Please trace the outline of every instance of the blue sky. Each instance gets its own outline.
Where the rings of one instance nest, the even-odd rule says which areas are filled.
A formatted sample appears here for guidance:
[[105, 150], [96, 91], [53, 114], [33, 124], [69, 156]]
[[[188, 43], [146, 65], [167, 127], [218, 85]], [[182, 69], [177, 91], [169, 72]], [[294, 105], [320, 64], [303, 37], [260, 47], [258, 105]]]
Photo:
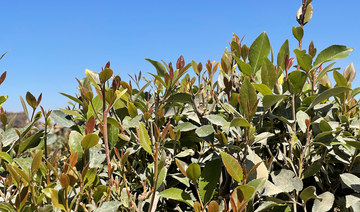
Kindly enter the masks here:
[[[244, 42], [249, 46], [262, 31], [267, 31], [276, 55], [284, 39], [289, 39], [291, 47], [295, 48], [297, 44], [291, 33], [292, 26], [298, 26], [294, 16], [301, 3], [301, 0], [213, 1], [116, 1], [104, 0], [70, 1], [66, 0], [42, 1], [37, 0], [31, 1], [2, 1], [0, 8], [0, 53], [9, 52], [0, 62], [0, 72], [8, 71], [7, 78], [0, 88], [0, 95], [9, 95], [9, 99], [3, 105], [6, 111], [22, 111], [19, 95], [24, 96], [28, 90], [36, 96], [43, 92], [42, 105], [47, 109], [56, 109], [66, 106], [68, 99], [60, 95], [59, 92], [75, 95], [77, 83], [75, 79], [84, 77], [86, 68], [98, 72], [107, 61], [111, 61], [111, 66], [115, 73], [120, 75], [123, 80], [129, 80], [127, 74], [154, 72], [153, 66], [143, 59], [148, 58], [175, 62], [183, 54], [186, 62], [193, 60], [204, 63], [208, 59], [218, 61], [232, 37], [232, 33], [236, 33], [239, 37], [245, 36]], [[346, 1], [330, 0], [323, 1], [313, 0], [314, 12], [313, 19], [305, 26], [304, 47], [312, 40], [319, 51], [333, 44], [343, 44], [354, 48], [354, 52], [347, 58], [337, 63], [342, 69], [353, 60], [356, 69], [360, 63], [360, 33], [358, 11], [360, 5], [359, 1], [351, 0]], [[360, 86], [360, 77], [356, 76], [354, 86]]]

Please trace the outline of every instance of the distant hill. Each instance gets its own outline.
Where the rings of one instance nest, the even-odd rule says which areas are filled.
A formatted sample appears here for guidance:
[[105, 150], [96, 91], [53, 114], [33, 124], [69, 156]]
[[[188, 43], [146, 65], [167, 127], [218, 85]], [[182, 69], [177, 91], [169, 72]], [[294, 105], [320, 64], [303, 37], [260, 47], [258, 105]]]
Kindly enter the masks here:
[[[28, 123], [30, 122], [28, 121], [25, 113], [24, 112], [18, 113], [10, 112], [5, 113], [7, 114], [7, 118], [8, 124], [12, 118], [16, 115], [15, 120], [13, 122], [12, 127], [18, 128], [22, 128], [23, 127]], [[2, 125], [1, 123], [0, 125]]]

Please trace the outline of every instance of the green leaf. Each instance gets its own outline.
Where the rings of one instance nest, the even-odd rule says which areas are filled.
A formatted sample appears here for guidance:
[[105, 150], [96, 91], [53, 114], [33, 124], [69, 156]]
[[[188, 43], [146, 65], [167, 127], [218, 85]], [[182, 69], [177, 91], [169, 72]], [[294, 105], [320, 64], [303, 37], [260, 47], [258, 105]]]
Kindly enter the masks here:
[[[267, 180], [266, 178], [257, 178], [259, 179], [255, 179], [249, 182], [250, 183], [246, 184], [254, 187], [256, 192], [260, 192], [261, 194], [261, 192], [264, 187]], [[265, 168], [266, 170], [266, 167]]]
[[84, 137], [81, 142], [81, 146], [82, 146], [84, 150], [86, 150], [98, 144], [99, 138], [97, 134], [92, 133], [90, 134], [89, 134]]
[[79, 99], [67, 94], [63, 93], [60, 92], [60, 94], [66, 97], [79, 104], [83, 104], [82, 103]]
[[5, 130], [5, 131], [2, 135], [1, 141], [4, 148], [5, 147], [9, 146], [19, 139], [19, 137], [16, 133], [15, 129], [13, 128], [12, 128]]
[[296, 54], [297, 60], [298, 63], [303, 70], [307, 72], [311, 69], [312, 65], [312, 57], [308, 54], [306, 54], [306, 50], [303, 50], [295, 49], [294, 52]]
[[242, 183], [243, 177], [243, 170], [241, 166], [237, 160], [232, 156], [227, 153], [220, 151], [221, 157], [224, 165], [227, 171], [231, 177], [235, 180], [240, 183]]
[[277, 188], [283, 192], [292, 192], [293, 190], [300, 191], [303, 189], [303, 184], [301, 180], [296, 176], [294, 172], [289, 170], [283, 169], [279, 170], [281, 171], [275, 171], [271, 173], [271, 177], [274, 184]]
[[59, 109], [60, 111], [68, 115], [70, 115], [74, 117], [83, 118], [83, 116], [79, 113], [74, 110], [64, 109]]
[[209, 161], [205, 163], [205, 166], [202, 171], [201, 176], [200, 176], [198, 185], [199, 189], [200, 196], [203, 202], [206, 203], [211, 200], [215, 192], [216, 187], [221, 175], [221, 167], [222, 165], [221, 160], [217, 159], [215, 160]]
[[265, 56], [263, 63], [263, 64], [261, 68], [261, 77], [262, 83], [266, 85], [271, 89], [273, 88], [278, 77], [277, 76], [275, 72], [275, 68], [273, 63], [267, 58]]
[[343, 183], [348, 187], [351, 188], [358, 193], [360, 193], [360, 178], [353, 174], [349, 173], [343, 173], [345, 174], [340, 174], [340, 178]]
[[0, 152], [0, 159], [7, 161], [8, 163], [12, 163], [12, 160], [9, 154], [5, 152]]
[[112, 149], [114, 149], [113, 148], [119, 140], [119, 126], [117, 121], [113, 118], [109, 117], [108, 119], [108, 123], [111, 123], [108, 126], [108, 138], [109, 148]]
[[255, 88], [250, 82], [248, 78], [246, 77], [244, 80], [240, 89], [240, 103], [243, 111], [246, 117], [250, 120], [256, 110], [253, 112], [251, 111], [254, 107], [257, 102], [257, 96]]
[[171, 199], [178, 201], [184, 202], [185, 203], [192, 207], [193, 206], [193, 202], [189, 194], [183, 190], [178, 188], [169, 188], [159, 193], [159, 196], [164, 198]]
[[353, 194], [351, 195], [347, 195], [345, 196], [346, 202], [346, 208], [352, 207], [353, 211], [359, 211], [360, 207], [360, 199], [358, 194]]
[[263, 103], [264, 111], [267, 111], [272, 106], [280, 101], [281, 101], [287, 96], [283, 95], [265, 95], [263, 99]]
[[296, 93], [294, 94], [299, 94], [301, 92], [306, 81], [306, 74], [304, 72], [300, 71], [292, 71], [289, 75], [289, 79], [291, 90], [292, 90]]
[[114, 201], [107, 201], [102, 204], [101, 207], [95, 209], [94, 212], [115, 212], [119, 211], [118, 209], [122, 204], [122, 202], [121, 201], [117, 201], [113, 200]]
[[34, 175], [40, 167], [42, 158], [43, 150], [42, 150], [38, 152], [34, 157], [32, 161], [31, 168], [31, 174]]
[[214, 133], [215, 132], [212, 126], [213, 125], [206, 125], [202, 126], [196, 129], [195, 133], [200, 137], [206, 137]]
[[163, 167], [160, 171], [158, 175], [157, 185], [156, 186], [156, 190], [164, 183], [166, 178], [167, 172], [167, 168], [165, 167]]
[[173, 102], [186, 103], [190, 103], [192, 100], [192, 96], [190, 94], [186, 93], [176, 93], [172, 95], [166, 100], [169, 102]]
[[23, 109], [26, 116], [29, 121], [29, 118], [30, 120], [29, 115], [24, 99], [21, 97], [23, 96], [19, 96]]
[[137, 99], [144, 91], [152, 82], [153, 81], [148, 81], [138, 92], [138, 94], [137, 92], [133, 99], [134, 103]]
[[23, 152], [31, 148], [38, 146], [41, 141], [45, 131], [41, 130], [27, 138], [23, 141], [20, 143], [19, 150], [21, 152]]
[[177, 154], [175, 157], [179, 158], [186, 157], [190, 155], [193, 155], [195, 153], [194, 150], [190, 149], [187, 149]]
[[77, 152], [78, 156], [78, 160], [82, 158], [83, 150], [81, 143], [81, 142], [83, 139], [85, 137], [78, 132], [76, 131], [71, 131], [69, 135], [69, 137], [68, 144], [70, 149], [70, 153], [73, 154], [75, 152]]
[[318, 160], [318, 161], [313, 162], [310, 166], [306, 168], [303, 174], [303, 177], [304, 179], [315, 175], [321, 168], [322, 167], [322, 163]]
[[193, 183], [197, 183], [197, 181], [201, 174], [201, 169], [199, 165], [195, 163], [191, 163], [186, 170], [186, 174], [189, 179], [193, 181]]
[[127, 102], [127, 106], [130, 117], [133, 118], [138, 115], [137, 107], [132, 103], [131, 102]]
[[236, 62], [240, 71], [248, 76], [252, 76], [252, 68], [250, 64], [246, 63], [239, 58], [234, 55], [232, 55]]
[[256, 191], [254, 187], [249, 185], [248, 185], [244, 184], [246, 185], [241, 185], [237, 187], [236, 186], [237, 197], [239, 201], [240, 202], [244, 201], [245, 203], [251, 200], [253, 196], [254, 196]]
[[301, 18], [303, 10], [302, 6], [301, 5], [297, 12], [296, 17], [297, 20], [300, 25], [304, 25], [310, 21], [312, 17], [313, 11], [313, 6], [309, 3], [307, 6], [305, 14], [304, 21], [305, 22], [301, 23]]
[[100, 114], [99, 113], [102, 109], [103, 105], [102, 101], [99, 96], [97, 96], [92, 100], [92, 104], [94, 105], [94, 109], [91, 105], [91, 107], [89, 107], [87, 114], [87, 119], [88, 119], [92, 116], [96, 117], [96, 114]]
[[[273, 210], [270, 210], [277, 206], [287, 206], [286, 204], [282, 204], [277, 202], [271, 201], [264, 201], [256, 210], [255, 212], [271, 211]], [[281, 211], [283, 211], [282, 209]]]
[[315, 61], [311, 70], [313, 70], [317, 68], [322, 64], [329, 61], [341, 59], [346, 58], [353, 50], [353, 48], [347, 48], [346, 46], [340, 45], [333, 45], [329, 47], [320, 52]]
[[59, 110], [55, 110], [53, 111], [52, 111], [50, 116], [53, 121], [58, 125], [64, 127], [70, 128], [71, 127], [75, 124], [68, 115]]
[[232, 114], [234, 114], [236, 116], [241, 116], [241, 115], [233, 106], [226, 102], [227, 103], [222, 103], [221, 105], [224, 109]]
[[313, 8], [312, 4], [308, 4], [307, 9], [305, 15], [304, 21], [304, 25], [310, 21], [312, 17], [313, 13]]
[[322, 200], [317, 199], [315, 200], [312, 208], [312, 212], [324, 212], [328, 211], [332, 208], [335, 198], [333, 194], [329, 192], [326, 192], [319, 195], [319, 198]]
[[320, 72], [316, 78], [315, 83], [315, 84], [319, 82], [321, 82], [321, 80], [325, 77], [327, 77], [327, 73], [334, 70], [338, 69], [340, 68], [332, 68], [332, 66], [337, 62], [334, 62], [328, 65], [323, 69]]
[[231, 127], [249, 127], [251, 126], [249, 122], [245, 119], [240, 117], [236, 118], [235, 118], [231, 121], [230, 126]]
[[197, 64], [194, 60], [192, 60], [191, 65], [194, 71], [198, 76], [199, 74], [199, 72], [197, 68], [198, 65]]
[[314, 186], [310, 186], [306, 188], [300, 193], [300, 198], [305, 202], [306, 202], [311, 199], [318, 199], [318, 196], [316, 194], [316, 187]]
[[8, 99], [8, 95], [4, 95], [6, 96], [0, 96], [0, 105], [3, 103]]
[[267, 57], [270, 52], [270, 42], [266, 32], [264, 32], [260, 34], [252, 44], [250, 47], [249, 54], [249, 60], [250, 64], [253, 69], [252, 73], [254, 74], [255, 73], [259, 70], [262, 64], [265, 57]]
[[321, 120], [319, 124], [319, 127], [322, 132], [329, 131], [333, 130], [332, 129], [330, 125], [324, 120]]
[[42, 194], [43, 193], [52, 201], [53, 205], [57, 208], [65, 211], [65, 209], [64, 205], [60, 203], [59, 198], [59, 192], [53, 188], [46, 188], [42, 190]]
[[356, 87], [358, 88], [353, 89], [350, 96], [352, 97], [350, 98], [353, 98], [358, 94], [360, 93], [360, 87]]
[[180, 124], [174, 129], [175, 132], [179, 130], [182, 132], [190, 131], [196, 129], [197, 127], [193, 124], [189, 122], [185, 122]]
[[344, 76], [335, 70], [333, 72], [333, 76], [335, 81], [337, 85], [338, 86], [342, 86], [346, 87], [347, 85], [347, 81]]
[[164, 77], [166, 72], [166, 70], [162, 63], [146, 58], [145, 60], [149, 61], [156, 69], [157, 70], [157, 74], [161, 77]]
[[282, 73], [283, 70], [285, 70], [285, 61], [286, 55], [290, 55], [289, 52], [289, 43], [287, 39], [282, 45], [279, 51], [277, 58], [277, 63], [279, 72]]
[[335, 88], [331, 88], [317, 95], [314, 99], [310, 105], [307, 110], [311, 109], [313, 107], [319, 103], [331, 97], [332, 96], [339, 95], [337, 94], [343, 93], [351, 89], [347, 88], [348, 87], [333, 87]]
[[112, 69], [108, 68], [106, 68], [99, 73], [99, 77], [101, 81], [101, 82], [105, 82], [112, 77], [113, 73]]
[[95, 146], [89, 149], [89, 168], [98, 168], [103, 167], [103, 164], [101, 164], [105, 161], [106, 157], [106, 155], [101, 151], [105, 148], [101, 147]]
[[37, 107], [37, 101], [35, 97], [29, 92], [27, 92], [26, 95], [26, 100], [29, 105], [34, 109]]
[[94, 190], [95, 190], [93, 194], [93, 197], [96, 203], [98, 203], [104, 195], [104, 191], [106, 194], [106, 189], [107, 189], [106, 185], [101, 185], [97, 186]]
[[263, 84], [253, 84], [253, 85], [256, 89], [258, 91], [264, 95], [264, 96], [267, 95], [271, 95], [272, 93], [272, 91], [267, 85]]
[[139, 134], [140, 144], [146, 152], [147, 152], [152, 155], [153, 155], [151, 146], [151, 142], [149, 137], [148, 132], [145, 127], [145, 126], [141, 121], [139, 124]]
[[222, 116], [218, 115], [211, 114], [209, 115], [205, 115], [204, 118], [208, 119], [212, 124], [221, 126], [227, 123], [227, 122]]
[[99, 74], [96, 73], [90, 70], [86, 69], [85, 72], [85, 73], [87, 77], [89, 81], [90, 79], [91, 84], [97, 89], [100, 89], [99, 85], [100, 83]]
[[292, 32], [295, 38], [300, 42], [302, 40], [304, 33], [303, 28], [301, 26], [295, 27], [293, 25], [292, 30]]
[[301, 110], [297, 112], [296, 115], [297, 122], [302, 132], [305, 133], [307, 132], [307, 127], [305, 121], [307, 119], [309, 119], [309, 115], [303, 111], [302, 112]]
[[189, 178], [185, 177], [180, 177], [176, 175], [171, 175], [171, 177], [175, 179], [188, 187], [190, 187]]
[[14, 207], [13, 209], [12, 204], [3, 202], [0, 202], [0, 211], [9, 212], [15, 212]]

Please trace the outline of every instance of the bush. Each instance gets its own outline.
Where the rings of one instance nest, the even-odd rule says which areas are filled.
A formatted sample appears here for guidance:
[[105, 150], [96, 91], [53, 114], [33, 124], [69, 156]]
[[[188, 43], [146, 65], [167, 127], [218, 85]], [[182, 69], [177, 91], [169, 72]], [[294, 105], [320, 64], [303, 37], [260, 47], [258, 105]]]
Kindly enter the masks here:
[[[6, 211], [118, 211], [246, 211], [330, 211], [358, 211], [360, 206], [360, 165], [359, 161], [360, 137], [359, 101], [354, 97], [360, 93], [360, 88], [350, 88], [356, 72], [352, 62], [341, 74], [333, 61], [347, 57], [353, 49], [334, 44], [318, 53], [312, 42], [306, 50], [302, 41], [305, 24], [311, 19], [313, 8], [309, 1], [304, 0], [296, 16], [300, 26], [291, 29], [299, 45], [294, 51], [297, 60], [290, 58], [289, 41], [285, 41], [281, 47], [275, 63], [267, 33], [262, 32], [248, 48], [237, 35], [233, 35], [229, 50], [225, 50], [220, 62], [207, 61], [205, 65], [193, 61], [187, 65], [182, 55], [175, 64], [146, 59], [156, 68], [156, 74], [151, 74], [153, 81], [141, 76], [141, 72], [128, 83], [113, 75], [109, 61], [99, 73], [86, 70], [86, 77], [78, 81], [78, 96], [61, 93], [72, 101], [66, 109], [46, 111], [40, 106], [41, 94], [37, 99], [30, 93], [26, 93], [26, 102], [21, 98], [29, 123], [23, 128], [11, 128], [12, 120], [8, 121], [3, 108], [0, 115], [3, 125], [0, 158], [1, 158], [0, 209]], [[332, 72], [336, 83], [333, 87], [327, 75]], [[0, 83], [7, 77], [5, 72], [0, 78]], [[31, 107], [31, 116], [28, 112], [26, 103]], [[4, 102], [7, 97], [2, 95], [0, 102]]]

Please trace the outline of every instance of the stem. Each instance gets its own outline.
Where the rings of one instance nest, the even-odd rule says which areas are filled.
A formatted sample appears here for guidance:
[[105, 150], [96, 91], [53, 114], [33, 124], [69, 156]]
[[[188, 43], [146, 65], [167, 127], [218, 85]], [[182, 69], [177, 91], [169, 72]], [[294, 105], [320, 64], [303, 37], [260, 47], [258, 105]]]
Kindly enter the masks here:
[[199, 201], [203, 212], [204, 208], [205, 209], [202, 201], [200, 195], [197, 184], [198, 183], [194, 182], [195, 189], [199, 199]]
[[153, 182], [152, 195], [148, 212], [151, 212], [152, 210], [153, 205], [156, 193], [156, 189], [158, 177], [158, 156], [159, 142], [156, 142], [155, 145], [154, 163], [154, 178]]
[[45, 149], [44, 154], [45, 152], [45, 160], [46, 158], [45, 162], [46, 166], [47, 164], [47, 160], [48, 156], [47, 151], [47, 117], [45, 117], [45, 121], [44, 132], [44, 143]]
[[94, 112], [96, 116], [96, 117], [99, 121], [100, 123], [101, 121], [101, 120], [98, 115], [94, 106], [92, 100], [90, 100], [90, 105], [91, 105]]
[[[45, 156], [45, 162], [47, 168], [48, 166], [48, 162], [47, 158], [48, 160], [47, 144], [47, 118], [44, 113], [45, 118], [44, 135], [44, 144], [45, 148], [44, 152]], [[50, 171], [51, 170], [47, 169], [46, 174], [47, 184], [50, 184]]]
[[293, 94], [291, 98], [292, 111], [293, 121], [294, 119], [294, 124], [292, 128], [293, 128], [294, 133], [296, 133], [296, 110], [295, 105], [296, 107], [295, 102], [295, 94]]
[[128, 183], [125, 175], [125, 173], [123, 170], [122, 176], [124, 180], [124, 183], [126, 191], [128, 195], [128, 201], [130, 202], [128, 202], [130, 209], [133, 208], [136, 210], [134, 211], [138, 211], [137, 207], [136, 209], [136, 204], [134, 203], [130, 193], [130, 191], [127, 184]]
[[65, 208], [67, 212], [69, 212], [68, 199], [67, 192], [67, 188], [65, 188], [65, 207], [67, 208]]
[[[81, 200], [81, 196], [83, 192], [83, 185], [84, 187], [83, 182], [80, 182], [80, 190], [78, 198], [77, 198], [75, 207], [74, 211], [77, 212], [79, 208]], [[80, 179], [81, 181], [81, 178]]]
[[105, 147], [106, 158], [108, 167], [108, 175], [109, 179], [108, 192], [110, 192], [110, 187], [112, 183], [111, 169], [111, 165], [109, 151], [108, 139], [107, 118], [108, 110], [104, 109], [106, 108], [105, 91], [105, 83], [103, 83], [102, 91], [103, 101], [103, 123], [102, 121], [103, 129], [103, 136]]
[[33, 121], [34, 113], [35, 113], [35, 109], [33, 109], [33, 110], [30, 121], [31, 123]]
[[350, 173], [355, 161], [357, 157], [357, 152], [358, 152], [356, 149], [352, 158], [349, 166], [348, 171]]

